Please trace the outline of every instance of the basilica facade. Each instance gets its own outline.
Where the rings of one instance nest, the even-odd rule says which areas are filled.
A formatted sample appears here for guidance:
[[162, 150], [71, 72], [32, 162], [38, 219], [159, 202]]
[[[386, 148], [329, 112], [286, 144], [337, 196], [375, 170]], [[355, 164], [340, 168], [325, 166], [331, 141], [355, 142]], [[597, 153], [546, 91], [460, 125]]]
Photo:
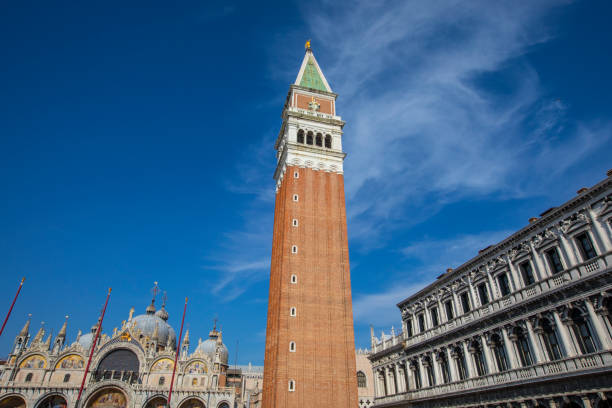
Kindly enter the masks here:
[[[260, 395], [263, 377], [262, 367], [247, 367], [234, 371], [240, 377], [228, 383], [228, 348], [223, 344], [221, 331], [214, 327], [205, 341], [199, 340], [191, 353], [188, 329], [178, 351], [176, 331], [168, 324], [168, 314], [164, 306], [156, 310], [153, 300], [143, 314], [134, 316], [133, 307], [127, 319], [111, 335], [101, 334], [93, 353], [90, 367], [78, 407], [95, 408], [160, 408], [166, 406], [176, 353], [179, 353], [171, 402], [171, 408], [217, 408], [254, 407], [252, 396]], [[29, 319], [19, 334], [5, 364], [0, 366], [0, 408], [56, 408], [75, 407], [77, 397], [97, 327], [93, 326], [90, 332], [78, 335], [74, 342], [68, 343], [66, 337], [66, 321], [55, 339], [42, 328], [31, 338]]]
[[580, 189], [576, 197], [529, 220], [528, 225], [497, 244], [482, 249], [477, 256], [455, 269], [449, 269], [428, 286], [398, 304], [402, 322], [402, 332], [376, 337], [372, 334], [372, 361], [375, 379], [376, 407], [439, 407], [604, 408], [612, 405], [612, 172], [608, 171], [607, 178], [590, 188]]

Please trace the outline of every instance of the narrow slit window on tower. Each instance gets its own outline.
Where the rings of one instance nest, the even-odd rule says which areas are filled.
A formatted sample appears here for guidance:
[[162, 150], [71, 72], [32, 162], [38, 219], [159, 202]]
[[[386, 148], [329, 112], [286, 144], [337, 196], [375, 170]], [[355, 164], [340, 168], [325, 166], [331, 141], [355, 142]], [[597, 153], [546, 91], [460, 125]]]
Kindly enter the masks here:
[[292, 225], [295, 227], [299, 226], [298, 225], [298, 221], [297, 219], [293, 219], [292, 221]]
[[322, 134], [318, 133], [316, 136], [316, 146], [322, 147], [323, 145], [323, 138]]
[[293, 284], [297, 284], [297, 275], [293, 274], [291, 277], [291, 283]]
[[290, 379], [288, 383], [288, 388], [289, 392], [293, 392], [295, 391], [295, 387], [296, 385], [294, 380], [292, 379]]
[[297, 194], [294, 194], [293, 197], [293, 201], [296, 202], [297, 202], [299, 198]]
[[294, 173], [294, 178], [297, 178], [295, 179], [299, 178], [299, 173], [300, 172], [296, 171]]
[[299, 130], [297, 136], [297, 142], [303, 144], [304, 144], [304, 132], [303, 130]]
[[332, 139], [330, 135], [329, 134], [325, 136], [325, 147], [327, 148], [331, 148], [332, 146]]
[[297, 254], [298, 250], [298, 247], [295, 245], [293, 245], [292, 248], [292, 252], [293, 254]]
[[289, 351], [291, 352], [295, 352], [296, 350], [296, 343], [293, 341], [291, 341], [289, 345]]
[[313, 145], [313, 134], [312, 132], [308, 132], [306, 138], [306, 143], [309, 145]]
[[291, 307], [290, 310], [290, 315], [291, 317], [295, 317], [297, 313], [296, 311], [296, 307]]

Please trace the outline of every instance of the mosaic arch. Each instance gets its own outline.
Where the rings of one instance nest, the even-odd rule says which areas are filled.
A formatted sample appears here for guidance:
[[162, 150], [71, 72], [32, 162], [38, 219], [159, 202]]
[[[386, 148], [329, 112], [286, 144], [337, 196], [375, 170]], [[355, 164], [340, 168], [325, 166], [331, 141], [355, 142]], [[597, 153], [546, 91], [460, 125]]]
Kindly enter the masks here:
[[200, 374], [207, 373], [207, 367], [205, 363], [201, 361], [194, 361], [189, 364], [185, 370], [185, 373], [190, 374]]
[[96, 393], [90, 400], [87, 405], [87, 408], [127, 408], [127, 399], [124, 393], [115, 388], [105, 388]]
[[82, 369], [84, 366], [84, 360], [81, 356], [74, 354], [68, 355], [62, 358], [56, 365], [55, 369]]
[[188, 398], [182, 402], [179, 406], [179, 408], [205, 408], [205, 406], [203, 402], [196, 398]]
[[174, 362], [170, 359], [168, 358], [164, 358], [159, 360], [154, 363], [151, 369], [151, 372], [170, 372], [172, 371], [174, 366]]
[[47, 364], [47, 360], [41, 355], [34, 355], [27, 357], [25, 360], [21, 362], [20, 367], [21, 368], [46, 368]]
[[167, 401], [165, 397], [160, 396], [156, 396], [151, 399], [146, 403], [145, 408], [166, 408]]
[[63, 396], [55, 394], [56, 395], [50, 395], [46, 397], [38, 404], [36, 408], [67, 408], [67, 401]]
[[12, 396], [5, 397], [1, 399], [0, 400], [0, 408], [25, 408], [26, 404], [25, 400], [21, 397], [16, 395], [12, 395]]

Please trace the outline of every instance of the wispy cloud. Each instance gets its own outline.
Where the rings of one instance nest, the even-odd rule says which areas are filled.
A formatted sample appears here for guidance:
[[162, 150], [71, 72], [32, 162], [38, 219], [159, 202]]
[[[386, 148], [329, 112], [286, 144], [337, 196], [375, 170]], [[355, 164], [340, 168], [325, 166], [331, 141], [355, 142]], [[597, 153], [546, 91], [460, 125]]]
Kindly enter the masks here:
[[[504, 3], [485, 1], [379, 1], [357, 0], [348, 7], [326, 0], [304, 7], [304, 19], [315, 35], [314, 48], [323, 69], [334, 90], [339, 94], [338, 109], [346, 121], [344, 147], [349, 154], [345, 169], [351, 252], [364, 251], [387, 246], [395, 229], [406, 229], [429, 219], [447, 205], [465, 198], [493, 197], [500, 199], [533, 196], [610, 139], [610, 123], [579, 123], [569, 119], [567, 104], [549, 96], [536, 71], [525, 56], [538, 45], [554, 39], [556, 34], [548, 19], [552, 11], [569, 2], [552, 0]], [[237, 241], [241, 250], [220, 251], [215, 264], [221, 274], [212, 290], [231, 290], [234, 298], [246, 290], [250, 283], [266, 278], [268, 271], [260, 268], [270, 252], [273, 191], [268, 179], [272, 171], [270, 137], [250, 147], [247, 158], [238, 165], [242, 183], [228, 183], [228, 190], [253, 197], [243, 229], [228, 235], [221, 245], [230, 248]], [[356, 294], [355, 315], [360, 321], [366, 319], [375, 304], [390, 305], [439, 271], [468, 259], [478, 250], [477, 239], [496, 238], [495, 232], [479, 236], [456, 237], [456, 242], [428, 242], [445, 248], [449, 254], [443, 263], [418, 268], [416, 276], [402, 287], [395, 287], [379, 294]], [[432, 249], [416, 244], [403, 250], [405, 256], [418, 256]], [[270, 129], [266, 134], [275, 134], [278, 129]], [[295, 72], [286, 75], [292, 81]]]
[[384, 243], [383, 231], [420, 222], [429, 217], [445, 204], [470, 196], [495, 194], [509, 197], [535, 193], [552, 172], [561, 172], [572, 163], [559, 164], [569, 156], [574, 163], [609, 139], [608, 127], [567, 123], [565, 107], [560, 101], [548, 99], [537, 74], [524, 56], [536, 45], [550, 40], [556, 34], [547, 24], [547, 16], [555, 7], [569, 3], [565, 1], [550, 1], [502, 3], [485, 1], [373, 2], [355, 1], [349, 8], [326, 2], [307, 9], [306, 16], [323, 54], [324, 69], [335, 91], [341, 95], [337, 106], [347, 121], [344, 143], [349, 155], [346, 165], [346, 184], [353, 241], [369, 246]]
[[[396, 304], [431, 283], [449, 267], [456, 267], [475, 256], [479, 250], [489, 245], [497, 243], [509, 235], [510, 231], [488, 231], [481, 233], [460, 235], [446, 239], [425, 239], [410, 245], [400, 250], [403, 256], [416, 262], [416, 266], [406, 273], [411, 278], [407, 281], [406, 276], [398, 277], [389, 277], [397, 284], [391, 285], [376, 293], [359, 293], [355, 295], [353, 306], [356, 325], [364, 325], [375, 324], [382, 327], [400, 324], [400, 316]], [[435, 258], [431, 254], [436, 254]]]

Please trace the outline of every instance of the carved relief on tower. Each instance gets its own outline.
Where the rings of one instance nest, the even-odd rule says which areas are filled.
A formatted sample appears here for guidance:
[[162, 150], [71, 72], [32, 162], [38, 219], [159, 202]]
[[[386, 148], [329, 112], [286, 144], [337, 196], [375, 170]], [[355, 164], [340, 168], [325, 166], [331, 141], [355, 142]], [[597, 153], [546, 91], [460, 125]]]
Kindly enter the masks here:
[[298, 108], [308, 110], [314, 110], [319, 112], [328, 114], [333, 115], [333, 105], [332, 100], [313, 96], [296, 93], [296, 101], [295, 106]]

